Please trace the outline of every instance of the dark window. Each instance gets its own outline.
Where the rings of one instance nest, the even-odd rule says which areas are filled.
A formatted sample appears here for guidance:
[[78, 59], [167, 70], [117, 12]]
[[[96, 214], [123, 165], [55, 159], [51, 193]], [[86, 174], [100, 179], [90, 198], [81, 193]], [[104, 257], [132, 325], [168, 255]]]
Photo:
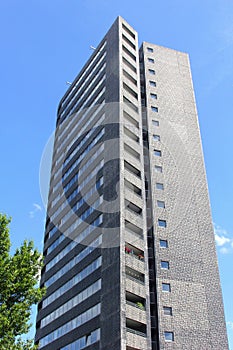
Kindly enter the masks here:
[[165, 307], [163, 307], [164, 315], [167, 315], [172, 316], [172, 307], [163, 306]]
[[156, 183], [156, 189], [163, 190], [164, 190], [164, 185], [161, 183]]
[[154, 63], [155, 62], [153, 58], [148, 58], [148, 62], [150, 63]]
[[170, 283], [162, 283], [162, 290], [167, 292], [171, 292], [171, 288]]
[[157, 200], [157, 206], [161, 208], [165, 208], [165, 202], [160, 200]]
[[135, 34], [131, 32], [131, 30], [126, 26], [122, 23], [122, 26], [127, 33], [133, 38], [135, 39]]
[[158, 112], [158, 107], [152, 106], [151, 105], [151, 110], [154, 112]]
[[155, 71], [156, 70], [150, 69], [148, 70], [151, 75], [155, 75]]
[[156, 87], [156, 82], [154, 81], [149, 81], [150, 86], [155, 87]]
[[161, 261], [161, 268], [164, 269], [169, 269], [169, 262], [167, 261]]
[[153, 48], [147, 47], [147, 52], [153, 53], [151, 52], [153, 52]]
[[155, 126], [159, 126], [159, 121], [155, 120], [152, 120], [152, 125]]
[[164, 220], [158, 219], [158, 226], [166, 228], [167, 226], [166, 220]]
[[168, 248], [168, 241], [166, 240], [162, 240], [161, 238], [160, 243], [160, 247], [163, 248]]
[[157, 99], [157, 94], [151, 93], [150, 96], [152, 99]]
[[161, 157], [161, 151], [159, 150], [154, 150], [154, 155], [160, 157]]
[[155, 133], [153, 136], [153, 140], [156, 141], [160, 141], [160, 135], [155, 135]]
[[164, 333], [165, 341], [174, 341], [174, 333], [172, 332], [165, 331]]
[[155, 171], [159, 173], [162, 173], [162, 166], [155, 166]]

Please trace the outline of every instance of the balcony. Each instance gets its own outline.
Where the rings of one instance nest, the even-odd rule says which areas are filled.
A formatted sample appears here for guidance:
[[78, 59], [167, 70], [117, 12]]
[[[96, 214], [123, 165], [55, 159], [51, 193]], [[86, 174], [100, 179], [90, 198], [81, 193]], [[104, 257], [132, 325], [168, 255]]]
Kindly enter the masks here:
[[148, 348], [147, 346], [147, 342], [146, 325], [128, 318], [126, 318], [126, 340], [127, 346], [135, 348], [144, 350]]
[[127, 275], [126, 278], [125, 284], [126, 292], [134, 293], [141, 297], [141, 298], [145, 298], [146, 296], [145, 285], [138, 283], [136, 280], [132, 279], [130, 279]]
[[125, 241], [130, 242], [128, 243], [132, 244], [139, 249], [143, 247], [144, 247], [144, 242], [143, 237], [138, 236], [136, 233], [134, 233], [131, 231], [127, 229], [125, 229]]
[[125, 200], [125, 209], [138, 216], [142, 216], [142, 208], [133, 203], [126, 199]]
[[126, 303], [126, 317], [132, 319], [141, 323], [145, 324], [147, 323], [146, 316], [145, 308], [142, 303], [136, 303], [136, 304], [127, 300]]
[[142, 273], [127, 266], [126, 265], [126, 270], [125, 268], [126, 273], [126, 277], [131, 280], [143, 285], [145, 284], [145, 275]]
[[128, 243], [126, 243], [125, 248], [125, 256], [126, 266], [128, 266], [133, 269], [141, 273], [142, 275], [144, 272], [144, 267], [145, 269], [144, 262], [144, 252], [136, 247], [131, 245]]

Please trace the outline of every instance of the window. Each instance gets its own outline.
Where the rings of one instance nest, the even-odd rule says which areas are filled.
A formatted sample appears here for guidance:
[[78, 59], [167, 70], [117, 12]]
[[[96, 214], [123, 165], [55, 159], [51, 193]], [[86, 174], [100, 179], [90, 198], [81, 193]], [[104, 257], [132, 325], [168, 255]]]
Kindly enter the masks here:
[[169, 241], [165, 240], [160, 239], [160, 247], [163, 248], [168, 248], [168, 242]]
[[148, 62], [150, 63], [154, 63], [155, 62], [153, 58], [148, 58]]
[[157, 120], [152, 120], [152, 125], [155, 126], [159, 126], [159, 121]]
[[157, 99], [157, 94], [151, 93], [150, 96], [152, 99]]
[[157, 166], [156, 164], [155, 169], [155, 171], [158, 173], [162, 173], [162, 166]]
[[162, 283], [162, 291], [167, 292], [171, 292], [171, 288], [170, 283]]
[[147, 47], [147, 52], [153, 53], [154, 49], [153, 51], [153, 48]]
[[164, 185], [161, 183], [156, 183], [156, 189], [163, 190], [164, 190]]
[[172, 332], [165, 331], [164, 333], [165, 341], [174, 341], [174, 333]]
[[151, 75], [155, 75], [155, 71], [156, 70], [150, 69], [148, 70]]
[[128, 44], [129, 44], [135, 51], [136, 47], [131, 41], [132, 40], [130, 40], [123, 34], [122, 33], [122, 37], [124, 41]]
[[160, 135], [153, 135], [153, 140], [156, 141], [160, 141]]
[[154, 81], [149, 81], [149, 85], [153, 87], [156, 87], [156, 82]]
[[167, 315], [172, 316], [172, 307], [163, 306], [164, 315]]
[[161, 227], [166, 228], [167, 226], [166, 220], [164, 220], [158, 219], [158, 226]]
[[167, 261], [161, 261], [161, 265], [160, 263], [162, 269], [169, 269], [169, 262]]
[[158, 107], [152, 106], [151, 107], [152, 112], [158, 112]]
[[165, 202], [163, 201], [157, 200], [157, 206], [161, 208], [165, 208]]
[[135, 56], [123, 45], [122, 44], [122, 48], [125, 53], [132, 59], [136, 62], [136, 56]]
[[125, 31], [134, 39], [135, 39], [135, 34], [131, 32], [131, 31], [128, 27], [123, 24], [125, 23], [122, 23], [122, 26]]
[[161, 157], [161, 151], [159, 150], [154, 150], [154, 155], [160, 157]]

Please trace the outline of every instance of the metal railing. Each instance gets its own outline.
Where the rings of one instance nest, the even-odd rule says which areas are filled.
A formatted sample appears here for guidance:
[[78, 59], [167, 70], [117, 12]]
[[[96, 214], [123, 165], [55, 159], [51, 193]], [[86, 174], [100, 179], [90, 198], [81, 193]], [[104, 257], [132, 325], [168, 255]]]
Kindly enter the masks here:
[[147, 337], [146, 333], [145, 333], [132, 329], [128, 327], [126, 327], [126, 331], [131, 333], [134, 334], [141, 336], [145, 338]]

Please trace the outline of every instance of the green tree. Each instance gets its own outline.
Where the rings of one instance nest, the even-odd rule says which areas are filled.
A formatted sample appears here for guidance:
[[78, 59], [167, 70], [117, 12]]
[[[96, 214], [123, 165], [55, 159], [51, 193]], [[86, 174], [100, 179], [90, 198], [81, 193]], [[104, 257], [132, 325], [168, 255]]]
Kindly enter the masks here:
[[33, 241], [24, 241], [22, 245], [16, 249], [14, 255], [9, 254], [11, 245], [9, 231], [9, 224], [11, 220], [6, 215], [0, 214], [0, 350], [32, 350], [36, 349], [32, 340], [24, 340], [21, 336], [27, 333], [31, 326], [29, 323], [32, 305], [38, 303], [44, 294], [45, 290], [40, 288], [38, 284], [41, 269], [43, 264], [41, 252], [34, 248]]

